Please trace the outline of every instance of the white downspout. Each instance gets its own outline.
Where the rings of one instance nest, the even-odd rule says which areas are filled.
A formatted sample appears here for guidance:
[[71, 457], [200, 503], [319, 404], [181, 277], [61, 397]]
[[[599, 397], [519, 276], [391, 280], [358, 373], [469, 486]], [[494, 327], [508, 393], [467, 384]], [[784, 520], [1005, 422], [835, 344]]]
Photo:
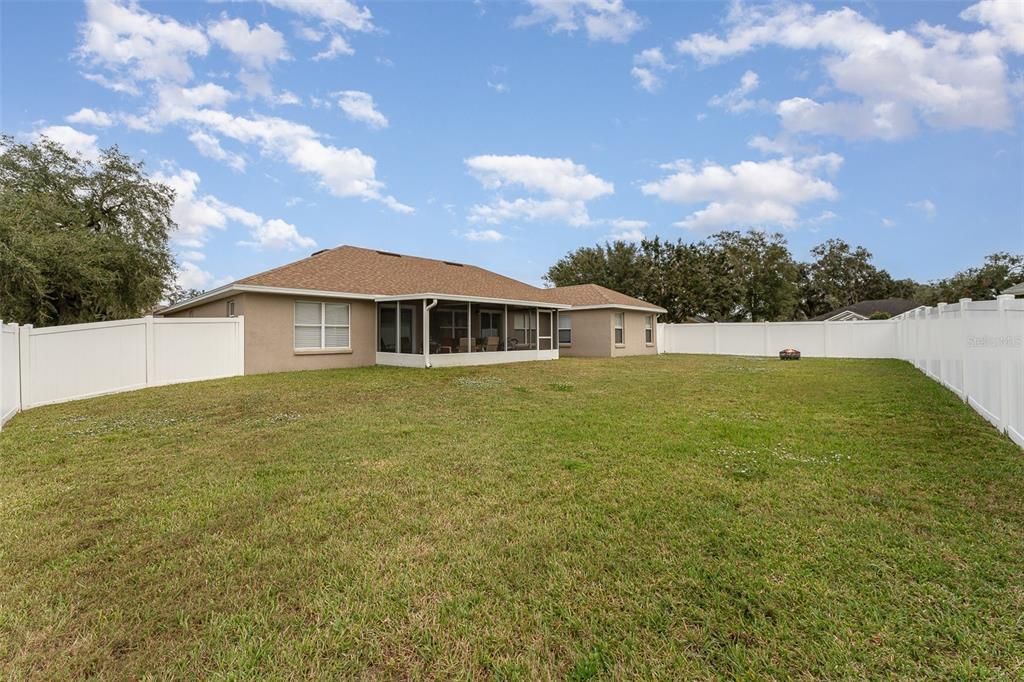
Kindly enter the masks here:
[[428, 304], [426, 299], [424, 299], [423, 306], [423, 352], [425, 365], [426, 369], [431, 367], [430, 359], [429, 340], [429, 320], [430, 310], [438, 304], [439, 299], [433, 299], [432, 303]]

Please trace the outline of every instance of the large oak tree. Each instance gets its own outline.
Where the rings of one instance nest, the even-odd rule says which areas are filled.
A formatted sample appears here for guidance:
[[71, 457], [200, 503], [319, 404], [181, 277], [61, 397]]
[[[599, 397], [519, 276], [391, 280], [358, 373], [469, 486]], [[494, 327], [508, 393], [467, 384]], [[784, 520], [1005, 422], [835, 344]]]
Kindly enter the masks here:
[[0, 140], [0, 319], [40, 326], [131, 318], [146, 312], [174, 291], [175, 264], [168, 246], [169, 235], [175, 226], [170, 214], [174, 198], [173, 190], [148, 178], [141, 163], [134, 162], [114, 147], [104, 150], [97, 161], [90, 162], [45, 138], [26, 145], [4, 135]]

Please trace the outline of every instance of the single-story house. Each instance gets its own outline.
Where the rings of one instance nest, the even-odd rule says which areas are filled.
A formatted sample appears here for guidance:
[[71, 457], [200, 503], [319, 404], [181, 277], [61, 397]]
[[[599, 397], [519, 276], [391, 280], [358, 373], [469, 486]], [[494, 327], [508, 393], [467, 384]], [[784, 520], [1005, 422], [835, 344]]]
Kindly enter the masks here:
[[245, 373], [363, 366], [376, 364], [420, 367], [489, 364], [530, 360], [556, 359], [561, 355], [611, 357], [657, 353], [656, 319], [665, 309], [595, 284], [550, 288], [536, 287], [472, 265], [342, 245], [223, 286], [162, 310], [160, 315], [196, 317], [244, 316]]
[[870, 319], [875, 313], [885, 313], [891, 318], [922, 306], [920, 303], [907, 299], [899, 298], [889, 298], [887, 299], [864, 300], [812, 318], [812, 321], [853, 321]]

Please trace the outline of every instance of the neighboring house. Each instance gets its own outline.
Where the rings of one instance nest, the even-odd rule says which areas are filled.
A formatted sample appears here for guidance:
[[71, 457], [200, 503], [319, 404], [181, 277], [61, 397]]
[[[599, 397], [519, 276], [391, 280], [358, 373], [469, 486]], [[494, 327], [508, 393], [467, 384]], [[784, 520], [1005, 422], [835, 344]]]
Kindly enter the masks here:
[[1007, 289], [1000, 292], [1005, 295], [1007, 294], [1017, 296], [1024, 296], [1024, 282], [1012, 286]]
[[656, 323], [664, 309], [596, 285], [542, 289], [471, 265], [348, 246], [341, 246], [237, 281], [164, 309], [161, 315], [193, 317], [244, 316], [245, 374], [381, 364], [416, 367], [486, 364], [558, 358], [560, 351], [567, 355], [614, 356], [657, 352]]
[[869, 319], [874, 313], [886, 313], [891, 318], [919, 307], [922, 305], [909, 299], [895, 298], [887, 299], [869, 300], [861, 301], [813, 318], [812, 321], [852, 321]]

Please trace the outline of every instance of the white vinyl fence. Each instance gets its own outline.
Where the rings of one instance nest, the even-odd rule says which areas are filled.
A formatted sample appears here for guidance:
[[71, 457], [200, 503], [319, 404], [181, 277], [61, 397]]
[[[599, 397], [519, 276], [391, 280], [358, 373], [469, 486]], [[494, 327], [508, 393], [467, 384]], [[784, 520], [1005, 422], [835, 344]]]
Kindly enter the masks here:
[[244, 320], [242, 316], [233, 318], [143, 318], [42, 328], [0, 324], [0, 426], [18, 411], [42, 405], [153, 386], [240, 375], [244, 373]]
[[906, 360], [951, 390], [1023, 448], [1024, 444], [1024, 301], [1005, 294], [994, 301], [972, 301], [968, 298], [951, 305], [941, 303], [935, 307], [923, 307], [889, 320], [868, 321], [752, 323], [658, 324], [659, 350], [664, 353], [694, 353], [757, 356], [775, 356], [783, 348], [796, 348], [806, 357], [851, 358], [894, 358]]

